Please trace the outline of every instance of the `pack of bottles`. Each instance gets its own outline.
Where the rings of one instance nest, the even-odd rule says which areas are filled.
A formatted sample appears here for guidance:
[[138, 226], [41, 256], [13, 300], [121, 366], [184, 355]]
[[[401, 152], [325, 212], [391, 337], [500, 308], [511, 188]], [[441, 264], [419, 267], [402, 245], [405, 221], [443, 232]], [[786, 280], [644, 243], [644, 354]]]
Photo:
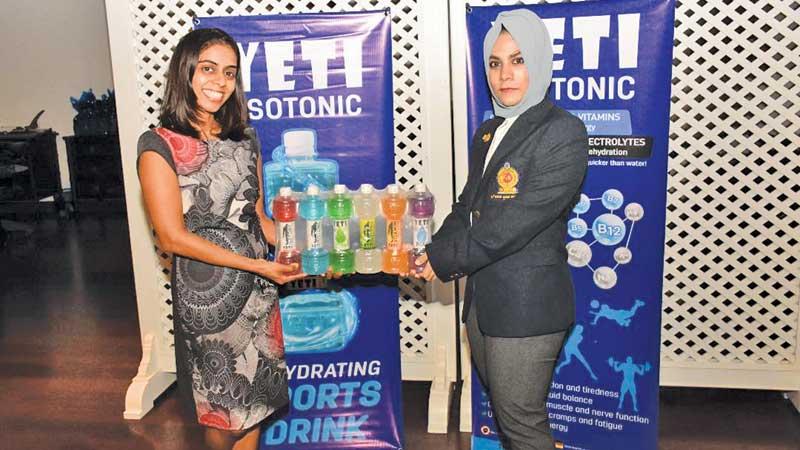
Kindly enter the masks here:
[[363, 183], [357, 191], [350, 192], [345, 185], [335, 184], [332, 190], [325, 192], [312, 183], [302, 192], [295, 192], [288, 186], [280, 187], [271, 204], [277, 237], [276, 260], [283, 263], [298, 263], [301, 271], [311, 275], [322, 275], [331, 267], [334, 272], [346, 274], [358, 273], [371, 274], [382, 272], [391, 274], [421, 272], [424, 267], [415, 265], [416, 258], [423, 253], [431, 238], [435, 199], [423, 183], [407, 194], [393, 183], [380, 191], [371, 185]]

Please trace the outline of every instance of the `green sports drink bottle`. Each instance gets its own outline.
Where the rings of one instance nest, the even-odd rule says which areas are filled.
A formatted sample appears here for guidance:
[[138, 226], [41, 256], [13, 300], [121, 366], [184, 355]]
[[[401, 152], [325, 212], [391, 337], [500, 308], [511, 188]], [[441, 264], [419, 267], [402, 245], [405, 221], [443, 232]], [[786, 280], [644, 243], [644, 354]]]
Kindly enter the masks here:
[[330, 263], [334, 272], [346, 274], [354, 273], [355, 269], [354, 253], [350, 246], [350, 232], [349, 230], [350, 220], [353, 214], [353, 204], [345, 185], [335, 184], [333, 195], [327, 200], [327, 211], [332, 223], [333, 233], [333, 249], [330, 255]]

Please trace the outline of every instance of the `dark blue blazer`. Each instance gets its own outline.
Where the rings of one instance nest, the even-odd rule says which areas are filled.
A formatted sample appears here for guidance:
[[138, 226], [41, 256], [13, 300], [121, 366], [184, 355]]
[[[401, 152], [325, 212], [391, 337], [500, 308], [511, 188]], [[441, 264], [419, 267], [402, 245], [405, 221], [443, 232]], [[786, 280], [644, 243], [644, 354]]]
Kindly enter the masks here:
[[525, 337], [552, 333], [567, 329], [575, 319], [574, 290], [565, 248], [566, 226], [569, 212], [577, 201], [588, 164], [588, 145], [586, 129], [580, 120], [545, 99], [519, 116], [508, 131], [483, 172], [485, 158], [496, 129], [504, 119], [496, 118], [486, 121], [479, 127], [472, 140], [469, 163], [469, 174], [463, 191], [426, 249], [434, 271], [441, 280], [448, 281], [467, 276], [463, 321], [471, 308], [475, 306], [481, 331], [486, 335], [500, 337]]

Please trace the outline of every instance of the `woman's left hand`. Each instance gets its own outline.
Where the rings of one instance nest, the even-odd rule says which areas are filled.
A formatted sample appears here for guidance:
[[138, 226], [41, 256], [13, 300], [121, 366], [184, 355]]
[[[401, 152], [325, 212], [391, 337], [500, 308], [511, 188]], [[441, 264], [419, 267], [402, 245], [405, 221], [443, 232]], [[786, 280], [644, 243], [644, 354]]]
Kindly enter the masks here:
[[417, 278], [422, 278], [429, 282], [437, 278], [437, 276], [434, 271], [428, 259], [427, 254], [424, 253], [415, 259], [415, 263], [418, 267], [423, 264], [425, 265], [421, 273], [417, 273], [412, 270], [412, 275]]

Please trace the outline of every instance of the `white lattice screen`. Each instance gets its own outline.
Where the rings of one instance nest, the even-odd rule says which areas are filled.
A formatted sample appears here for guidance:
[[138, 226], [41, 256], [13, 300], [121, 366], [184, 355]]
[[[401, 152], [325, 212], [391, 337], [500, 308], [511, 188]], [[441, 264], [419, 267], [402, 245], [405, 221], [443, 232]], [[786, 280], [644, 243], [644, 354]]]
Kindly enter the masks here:
[[[392, 19], [392, 44], [393, 64], [395, 164], [396, 181], [403, 187], [410, 188], [422, 181], [423, 154], [421, 150], [421, 112], [417, 17], [416, 0], [346, 0], [282, 1], [202, 0], [169, 2], [143, 0], [131, 2], [134, 17], [141, 109], [147, 125], [157, 124], [163, 88], [162, 84], [172, 51], [179, 39], [192, 28], [192, 17], [213, 16], [274, 14], [284, 13], [361, 11], [390, 8]], [[400, 304], [401, 348], [403, 355], [416, 358], [424, 357], [428, 349], [427, 303], [423, 286], [415, 280], [400, 280], [401, 293]], [[169, 272], [166, 268], [159, 283], [164, 301], [164, 330], [171, 332]], [[162, 333], [166, 345], [170, 340], [169, 332]]]
[[769, 368], [796, 364], [798, 351], [798, 250], [800, 210], [800, 109], [797, 65], [800, 60], [798, 21], [800, 7], [796, 1], [737, 1], [717, 2], [682, 2], [678, 8], [674, 50], [671, 165], [668, 201], [665, 296], [663, 316], [662, 359], [666, 363], [697, 363], [705, 365], [733, 363]]
[[[797, 341], [800, 304], [800, 225], [800, 78], [798, 74], [800, 34], [800, 4], [795, 0], [703, 0], [677, 3], [673, 67], [664, 287], [661, 354], [663, 368], [790, 370], [799, 378]], [[786, 382], [778, 381], [772, 386], [761, 381], [731, 377], [724, 380], [679, 376], [667, 371], [662, 383], [710, 386], [785, 388]], [[538, 3], [509, 0], [467, 1], [471, 5], [506, 5]]]

